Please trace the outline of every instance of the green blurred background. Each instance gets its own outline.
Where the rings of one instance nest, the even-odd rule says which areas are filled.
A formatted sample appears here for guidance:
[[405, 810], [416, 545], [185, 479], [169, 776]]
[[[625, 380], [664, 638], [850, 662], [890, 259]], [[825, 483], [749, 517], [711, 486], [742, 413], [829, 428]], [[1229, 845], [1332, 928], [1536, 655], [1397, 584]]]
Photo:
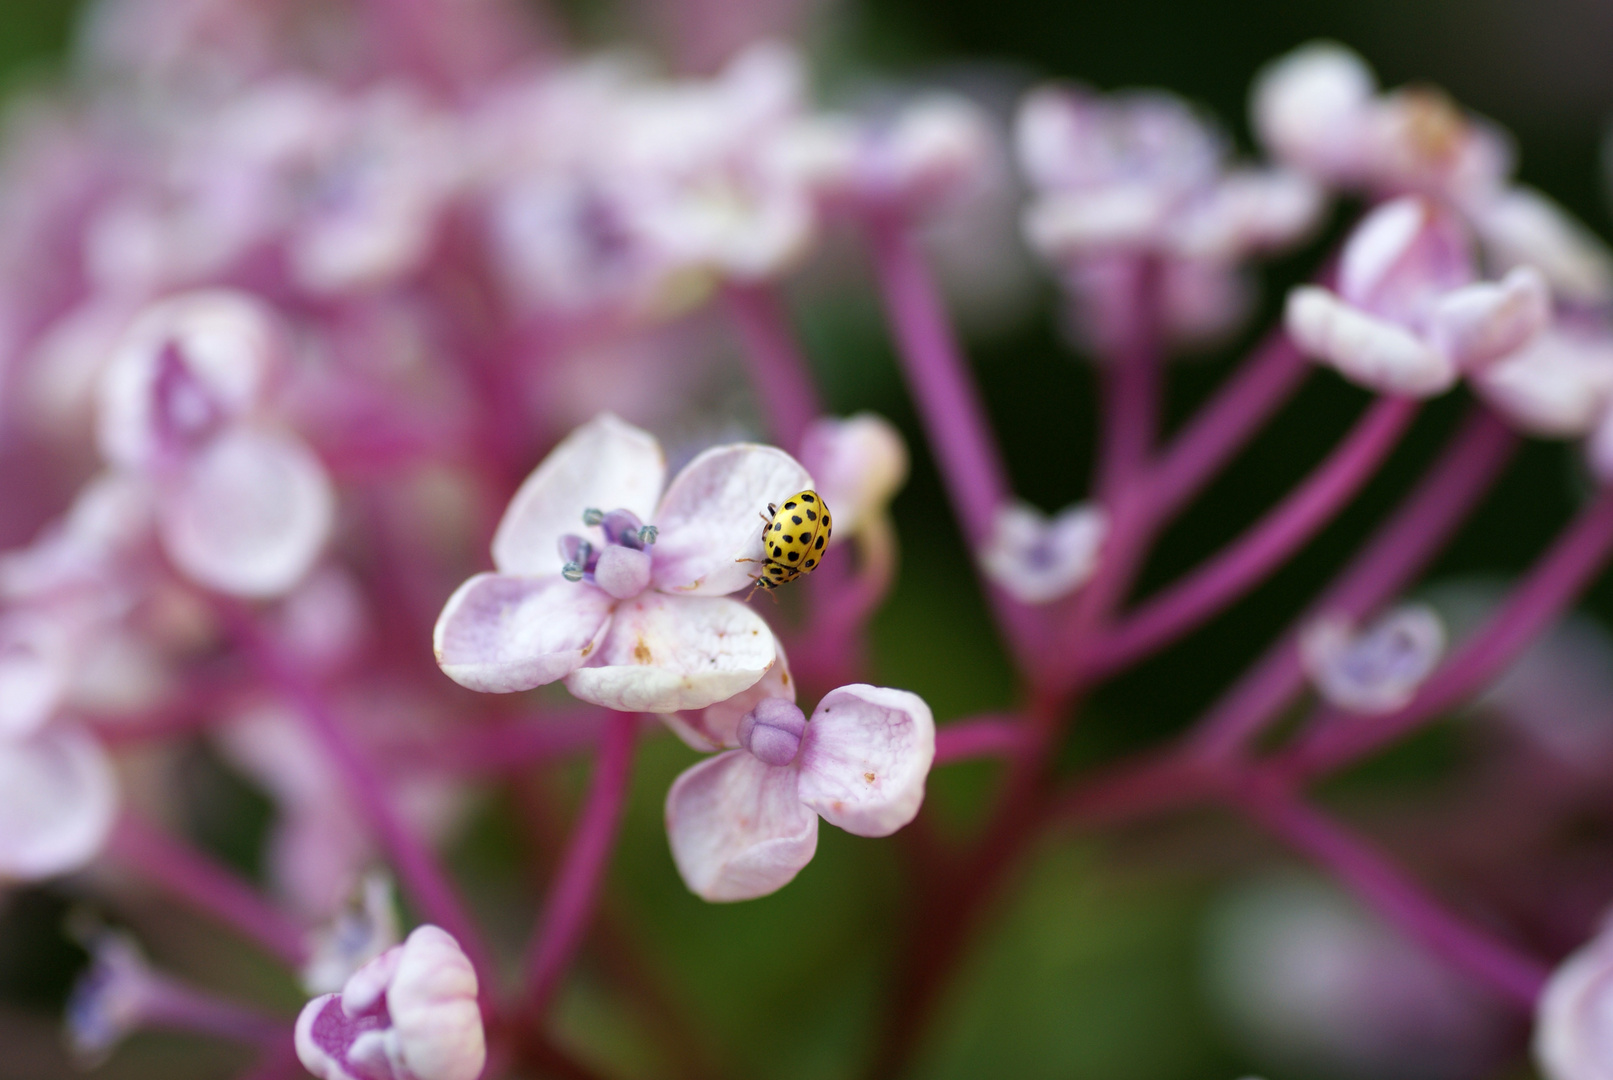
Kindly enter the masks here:
[[[872, 75], [1013, 85], [1044, 76], [1074, 77], [1103, 88], [1159, 84], [1200, 101], [1221, 117], [1248, 150], [1244, 94], [1258, 66], [1316, 36], [1334, 37], [1363, 53], [1387, 85], [1429, 81], [1508, 127], [1519, 140], [1522, 179], [1543, 188], [1607, 236], [1609, 223], [1597, 153], [1613, 100], [1613, 5], [1601, 0], [1350, 0], [1343, 2], [1155, 0], [858, 0], [827, 11], [814, 36], [830, 93]], [[664, 1043], [683, 1040], [683, 1058], [729, 1075], [801, 1080], [850, 1076], [868, 1042], [906, 900], [892, 849], [825, 828], [817, 860], [782, 894], [740, 906], [706, 906], [683, 891], [667, 857], [659, 807], [668, 784], [693, 756], [668, 738], [644, 745], [627, 831], [612, 875], [612, 940], [590, 952], [563, 1004], [561, 1026], [578, 1053], [624, 1076], [663, 1076]], [[1205, 904], [1226, 881], [1282, 855], [1230, 822], [1192, 820], [1047, 846], [968, 964], [925, 1055], [924, 1076], [1170, 1080], [1227, 1080], [1261, 1067], [1220, 1034], [1199, 982]], [[813, 290], [795, 313], [835, 410], [876, 409], [900, 423], [915, 451], [914, 477], [895, 505], [905, 556], [900, 586], [876, 623], [874, 680], [923, 693], [942, 720], [1011, 704], [1012, 679], [967, 580], [970, 573], [867, 293]], [[1187, 723], [1291, 617], [1413, 478], [1461, 411], [1457, 397], [1433, 404], [1384, 477], [1292, 565], [1227, 615], [1095, 698], [1065, 755], [1072, 770], [1157, 740]], [[1086, 444], [1094, 413], [1089, 375], [1055, 332], [1050, 291], [1035, 308], [972, 336], [970, 347], [1020, 493], [1052, 511], [1083, 495]], [[1165, 539], [1142, 584], [1145, 591], [1179, 574], [1245, 526], [1323, 456], [1365, 401], [1336, 379], [1319, 377]], [[1435, 574], [1513, 573], [1527, 564], [1583, 497], [1584, 485], [1569, 449], [1532, 444]], [[9, 1044], [32, 1046], [51, 1024], [77, 955], [56, 933], [65, 901], [38, 891], [14, 896], [0, 925], [0, 1028]], [[495, 926], [517, 941], [542, 889], [515, 868], [516, 841], [492, 804], [456, 857]], [[0, 65], [21, 85], [61, 71], [75, 5], [48, 0], [0, 2]], [[193, 784], [213, 823], [197, 839], [253, 871], [267, 804], [207, 761]], [[105, 1075], [225, 1076], [236, 1059], [210, 1051], [171, 1058], [179, 1043], [143, 1036], [105, 1067]], [[933, 804], [961, 833], [993, 781], [987, 765], [943, 769], [933, 781]], [[1169, 409], [1178, 420], [1221, 378], [1241, 349], [1174, 368]], [[213, 976], [294, 1008], [291, 986], [245, 961], [215, 961]], [[1282, 285], [1310, 272], [1318, 247], [1270, 268], [1263, 318], [1269, 322]], [[53, 1075], [54, 1060], [0, 1052], [0, 1078]], [[567, 14], [592, 39], [623, 21], [579, 0]], [[188, 925], [165, 943], [191, 957], [208, 954], [209, 932]], [[1399, 777], [1445, 768], [1445, 755], [1405, 750]], [[659, 987], [669, 1009], [646, 1008], [620, 986]], [[581, 771], [536, 797], [564, 801], [586, 778]], [[1602, 583], [1587, 606], [1613, 615], [1613, 589]]]

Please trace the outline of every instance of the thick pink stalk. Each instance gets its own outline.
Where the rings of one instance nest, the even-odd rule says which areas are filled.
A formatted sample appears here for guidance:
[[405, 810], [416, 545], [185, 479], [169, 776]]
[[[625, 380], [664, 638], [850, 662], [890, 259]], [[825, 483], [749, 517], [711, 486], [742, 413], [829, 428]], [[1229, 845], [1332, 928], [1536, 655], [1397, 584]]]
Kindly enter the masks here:
[[402, 740], [376, 748], [385, 761], [427, 766], [436, 771], [471, 776], [504, 775], [575, 754], [598, 745], [608, 717], [604, 710], [581, 709], [560, 711], [514, 720], [501, 720], [474, 725], [464, 725], [440, 736]]
[[1090, 643], [1082, 660], [1089, 673], [1107, 674], [1138, 660], [1192, 630], [1272, 574], [1340, 512], [1378, 470], [1417, 415], [1418, 403], [1408, 399], [1381, 398], [1367, 410], [1344, 441], [1301, 485], [1240, 538], [1184, 580], [1147, 603], [1112, 632]]
[[990, 533], [996, 509], [1006, 501], [1010, 489], [1003, 464], [983, 406], [932, 279], [915, 242], [901, 221], [878, 217], [870, 225], [873, 254], [887, 312], [893, 327], [903, 370], [949, 496], [970, 549], [978, 549]]
[[1326, 815], [1277, 788], [1254, 783], [1239, 792], [1238, 801], [1256, 821], [1336, 875], [1349, 888], [1401, 930], [1458, 969], [1479, 980], [1526, 1010], [1532, 1009], [1550, 971], [1542, 963], [1449, 912], [1406, 877], [1388, 859]]
[[1304, 360], [1283, 330], [1275, 330], [1239, 369], [1195, 415], [1160, 454], [1148, 482], [1145, 500], [1152, 518], [1164, 520], [1190, 501], [1286, 402], [1315, 367]]
[[141, 1009], [141, 1027], [191, 1033], [259, 1046], [268, 1049], [291, 1043], [295, 1035], [292, 1024], [239, 1003], [228, 1001], [170, 978], [158, 976], [148, 988]]
[[1543, 632], [1551, 627], [1613, 557], [1613, 491], [1608, 491], [1580, 513], [1484, 626], [1464, 643], [1455, 656], [1429, 679], [1408, 706], [1381, 717], [1342, 716], [1322, 725], [1284, 756], [1285, 766], [1300, 776], [1311, 776], [1340, 767], [1398, 739], [1464, 701], [1499, 676]]
[[196, 849], [125, 810], [114, 828], [107, 851], [111, 858], [150, 881], [182, 903], [234, 929], [292, 967], [299, 968], [306, 959], [306, 935], [304, 929], [260, 893], [252, 884]]
[[731, 316], [740, 335], [754, 391], [767, 416], [774, 442], [791, 453], [798, 453], [807, 428], [822, 411], [809, 366], [790, 327], [781, 298], [770, 285], [729, 285], [723, 293]]
[[401, 816], [380, 771], [337, 718], [326, 699], [293, 663], [286, 662], [249, 613], [228, 605], [222, 611], [254, 659], [266, 682], [295, 704], [311, 734], [322, 747], [343, 780], [344, 786], [386, 851], [403, 884], [423, 916], [453, 936], [478, 972], [484, 1005], [490, 1000], [494, 971], [489, 953], [478, 929], [432, 851]]
[[1274, 719], [1305, 686], [1296, 643], [1299, 629], [1321, 612], [1334, 612], [1353, 618], [1363, 618], [1416, 577], [1446, 544], [1494, 483], [1517, 445], [1516, 437], [1484, 407], [1478, 406], [1412, 491], [1336, 581], [1198, 723], [1189, 738], [1196, 754], [1213, 760], [1234, 755]]
[[935, 766], [988, 757], [1010, 757], [1028, 747], [1027, 728], [1022, 718], [986, 717], [959, 721], [937, 728], [935, 740]]
[[541, 930], [528, 951], [526, 1007], [532, 1017], [541, 1017], [583, 939], [590, 922], [626, 805], [637, 724], [636, 715], [616, 712], [608, 723], [590, 792], [580, 814], [543, 915]]
[[1098, 457], [1095, 490], [1100, 501], [1109, 506], [1143, 495], [1137, 486], [1150, 463], [1159, 429], [1161, 354], [1156, 324], [1158, 307], [1159, 268], [1153, 259], [1139, 258], [1132, 272], [1132, 323], [1124, 340], [1099, 365], [1102, 400], [1103, 441]]

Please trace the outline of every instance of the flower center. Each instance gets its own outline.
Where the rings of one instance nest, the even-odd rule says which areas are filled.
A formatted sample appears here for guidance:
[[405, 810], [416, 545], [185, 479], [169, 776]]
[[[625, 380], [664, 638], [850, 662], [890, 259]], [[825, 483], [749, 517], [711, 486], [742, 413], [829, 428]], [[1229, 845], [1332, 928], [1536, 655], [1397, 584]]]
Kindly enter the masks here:
[[567, 581], [592, 583], [617, 599], [629, 599], [648, 587], [651, 574], [650, 548], [659, 536], [656, 526], [643, 524], [633, 512], [622, 508], [607, 512], [591, 508], [584, 511], [582, 519], [585, 526], [601, 529], [605, 543], [599, 547], [581, 535], [569, 534], [560, 538], [559, 547], [564, 563], [561, 573]]

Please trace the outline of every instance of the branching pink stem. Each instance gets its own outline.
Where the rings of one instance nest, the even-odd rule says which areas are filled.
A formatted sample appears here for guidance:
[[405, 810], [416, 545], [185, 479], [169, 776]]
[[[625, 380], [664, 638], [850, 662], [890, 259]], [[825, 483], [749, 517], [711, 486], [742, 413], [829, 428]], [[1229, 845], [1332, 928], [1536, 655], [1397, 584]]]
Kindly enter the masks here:
[[1020, 718], [988, 717], [959, 721], [938, 728], [936, 732], [934, 765], [938, 766], [980, 758], [1013, 756], [1028, 747], [1026, 724]]
[[1483, 627], [1465, 642], [1456, 655], [1429, 679], [1410, 704], [1387, 716], [1337, 718], [1345, 722], [1324, 723], [1283, 756], [1285, 766], [1301, 778], [1328, 772], [1392, 742], [1464, 701], [1500, 675], [1538, 635], [1550, 628], [1613, 557], [1613, 492], [1604, 492], [1566, 528], [1559, 538]]
[[765, 411], [775, 442], [793, 454], [799, 451], [807, 428], [822, 411], [808, 362], [801, 351], [780, 297], [772, 287], [764, 285], [729, 285], [724, 292], [727, 307], [742, 340], [754, 390]]
[[542, 1015], [578, 948], [589, 925], [625, 809], [638, 719], [634, 714], [614, 713], [608, 722], [591, 788], [580, 814], [543, 915], [542, 927], [527, 954], [527, 1008], [533, 1017]]
[[977, 550], [989, 534], [996, 509], [1008, 498], [1009, 486], [1003, 462], [966, 363], [927, 267], [902, 221], [878, 217], [870, 225], [873, 254], [887, 312], [891, 321], [910, 394], [918, 409], [949, 496], [969, 547]]
[[382, 775], [337, 718], [325, 698], [294, 664], [283, 657], [247, 612], [228, 606], [223, 611], [268, 683], [291, 701], [344, 780], [344, 785], [377, 837], [422, 915], [454, 937], [478, 971], [484, 1003], [490, 1000], [493, 972], [490, 952], [435, 855], [398, 812]]
[[1416, 417], [1419, 405], [1410, 399], [1382, 398], [1375, 402], [1323, 464], [1294, 491], [1235, 542], [1174, 587], [1148, 602], [1110, 633], [1091, 642], [1083, 662], [1089, 674], [1109, 674], [1145, 656], [1194, 629], [1269, 576], [1334, 518], [1374, 475]]
[[200, 851], [125, 810], [113, 830], [108, 851], [112, 858], [158, 886], [177, 900], [235, 930], [291, 966], [299, 969], [306, 958], [305, 930], [243, 879]]
[[1147, 485], [1145, 500], [1153, 520], [1165, 520], [1194, 497], [1294, 393], [1313, 369], [1281, 329], [1274, 331], [1257, 350], [1159, 455]]
[[1203, 718], [1189, 737], [1195, 754], [1210, 760], [1233, 756], [1276, 717], [1303, 688], [1304, 680], [1296, 645], [1298, 630], [1323, 611], [1358, 619], [1363, 618], [1415, 578], [1444, 546], [1494, 483], [1518, 444], [1515, 436], [1485, 408], [1479, 405], [1411, 492], [1336, 581], [1243, 678], [1239, 680]]
[[1160, 344], [1156, 330], [1160, 269], [1153, 259], [1136, 259], [1132, 275], [1131, 325], [1125, 338], [1099, 366], [1103, 403], [1102, 417], [1103, 441], [1098, 457], [1095, 490], [1100, 501], [1109, 506], [1143, 496], [1138, 484], [1150, 464], [1158, 434], [1160, 403]]
[[425, 765], [437, 771], [470, 776], [505, 775], [577, 753], [598, 745], [608, 717], [603, 710], [579, 710], [461, 727], [445, 735], [378, 746], [378, 754], [389, 763]]
[[1542, 963], [1446, 910], [1375, 849], [1324, 814], [1273, 785], [1253, 784], [1242, 790], [1237, 800], [1256, 821], [1336, 875], [1343, 883], [1395, 925], [1455, 967], [1476, 978], [1525, 1009], [1531, 1010], [1550, 972]]
[[140, 1012], [142, 1025], [149, 1028], [198, 1034], [262, 1047], [267, 1049], [292, 1044], [294, 1034], [291, 1024], [242, 1004], [225, 1000], [171, 978], [157, 977], [146, 986]]

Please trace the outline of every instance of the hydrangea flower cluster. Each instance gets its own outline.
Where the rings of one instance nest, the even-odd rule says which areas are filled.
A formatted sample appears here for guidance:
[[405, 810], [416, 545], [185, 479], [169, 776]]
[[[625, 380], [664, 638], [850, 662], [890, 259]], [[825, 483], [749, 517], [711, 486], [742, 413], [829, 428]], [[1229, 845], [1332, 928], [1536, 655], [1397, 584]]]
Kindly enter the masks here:
[[[868, 1070], [881, 1078], [909, 1071], [973, 932], [1046, 837], [1210, 803], [1229, 807], [1337, 880], [1335, 886], [1271, 887], [1229, 903], [1218, 992], [1249, 1040], [1341, 1068], [1508, 1061], [1529, 1018], [1548, 1080], [1613, 1077], [1613, 946], [1570, 867], [1535, 849], [1484, 856], [1489, 878], [1547, 885], [1453, 904], [1307, 789], [1451, 716], [1477, 747], [1455, 819], [1546, 831], [1571, 825], [1613, 772], [1613, 743], [1599, 726], [1613, 644], [1567, 613], [1613, 553], [1613, 255], [1555, 202], [1518, 183], [1506, 134], [1429, 89], [1381, 92], [1365, 62], [1336, 44], [1307, 45], [1257, 76], [1250, 106], [1262, 157], [1241, 161], [1215, 120], [1168, 92], [1036, 86], [1007, 119], [957, 93], [909, 90], [868, 111], [820, 107], [797, 51], [760, 33], [699, 76], [666, 74], [626, 53], [573, 58], [512, 0], [105, 0], [86, 27], [71, 93], [41, 91], [19, 108], [0, 176], [0, 553], [0, 883], [21, 888], [67, 876], [82, 904], [142, 920], [130, 898], [155, 894], [215, 921], [275, 959], [310, 998], [298, 1017], [226, 999], [126, 929], [75, 918], [91, 962], [69, 1006], [70, 1044], [88, 1062], [145, 1028], [242, 1043], [265, 1078], [302, 1066], [325, 1080], [457, 1080], [538, 1073], [593, 1075], [550, 1029], [556, 999], [600, 919], [643, 741], [672, 734], [682, 773], [658, 784], [669, 881], [707, 902], [752, 901], [815, 873], [820, 820], [879, 844], [916, 875]], [[961, 719], [882, 678], [867, 636], [899, 573], [896, 499], [910, 468], [905, 435], [874, 412], [830, 416], [782, 296], [798, 270], [846, 277], [844, 240], [862, 247], [917, 418], [1017, 685], [1003, 711]], [[936, 277], [930, 224], [984, 216], [989, 200], [1017, 200], [1022, 237], [1046, 266], [1101, 400], [1096, 469], [1079, 502], [1050, 513], [1017, 494]], [[1339, 577], [1186, 732], [1137, 756], [1066, 774], [1068, 725], [1106, 682], [1188, 638], [1281, 570], [1387, 467], [1427, 398], [1467, 394], [1470, 417]], [[1325, 368], [1371, 395], [1357, 422], [1290, 494], [1181, 578], [1136, 597], [1155, 542], [1309, 378]], [[1583, 442], [1586, 505], [1516, 582], [1499, 590], [1418, 589], [1425, 571], [1500, 476], [1521, 435]], [[486, 807], [537, 801], [525, 781], [583, 758], [591, 778], [567, 829], [536, 819], [533, 847], [558, 847], [524, 954], [442, 856]], [[1321, 236], [1338, 194], [1366, 204], [1261, 345], [1177, 431], [1162, 425], [1167, 360], [1241, 333], [1258, 291], [1258, 262]], [[241, 875], [186, 836], [195, 814], [173, 777], [197, 759], [244, 777], [272, 806], [260, 878]], [[977, 829], [936, 828], [924, 803], [933, 770], [969, 759], [997, 762]], [[835, 514], [788, 583], [758, 590], [795, 496]]]

